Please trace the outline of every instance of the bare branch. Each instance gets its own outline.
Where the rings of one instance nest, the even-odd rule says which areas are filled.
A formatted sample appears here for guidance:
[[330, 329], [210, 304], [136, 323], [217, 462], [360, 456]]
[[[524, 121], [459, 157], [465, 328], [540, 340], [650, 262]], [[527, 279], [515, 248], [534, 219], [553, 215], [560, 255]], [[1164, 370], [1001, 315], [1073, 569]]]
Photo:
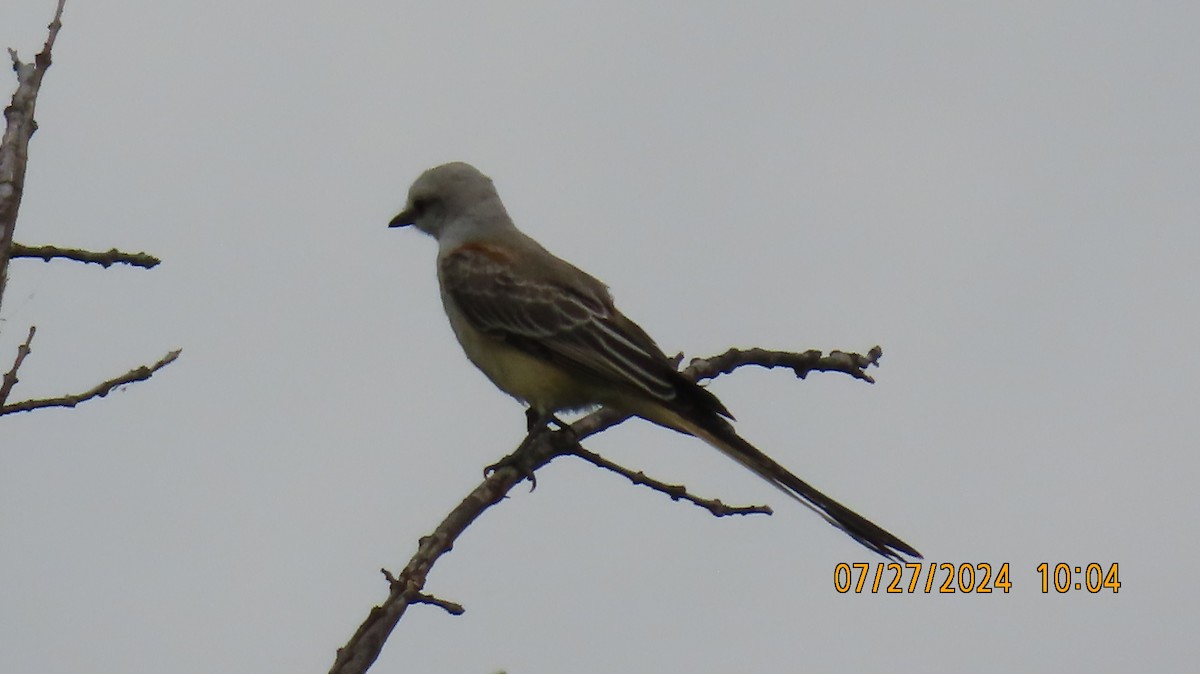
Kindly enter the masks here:
[[707, 510], [716, 517], [736, 515], [764, 514], [769, 515], [774, 511], [767, 505], [729, 506], [717, 499], [705, 499], [690, 494], [684, 485], [671, 485], [646, 476], [642, 471], [634, 472], [582, 447], [578, 444], [572, 453], [597, 466], [624, 476], [634, 484], [648, 487], [666, 494], [674, 500], [685, 500]]
[[390, 583], [389, 596], [381, 606], [373, 607], [367, 618], [343, 648], [339, 649], [330, 673], [342, 674], [366, 672], [378, 656], [387, 638], [407, 609], [422, 593], [428, 572], [440, 557], [451, 550], [456, 539], [475, 519], [504, 498], [514, 485], [524, 479], [527, 474], [526, 468], [533, 470], [560, 455], [570, 453], [572, 440], [568, 431], [532, 433], [513, 454], [522, 454], [522, 460], [509, 462], [497, 468], [457, 506], [446, 517], [430, 535], [421, 538], [417, 551], [405, 567]]
[[7, 401], [12, 389], [18, 381], [17, 373], [25, 358], [31, 351], [30, 344], [36, 332], [36, 326], [31, 326], [26, 339], [22, 345], [18, 348], [16, 357], [12, 368], [4, 375], [2, 383], [0, 383], [0, 408]]
[[[430, 535], [421, 538], [417, 551], [397, 577], [384, 572], [389, 581], [389, 595], [382, 605], [374, 607], [352, 637], [337, 653], [330, 674], [363, 674], [377, 658], [386, 640], [409, 606], [414, 603], [437, 603], [443, 600], [429, 601], [423, 591], [428, 574], [438, 559], [451, 550], [458, 537], [481, 514], [505, 498], [512, 487], [558, 456], [574, 454], [626, 476], [637, 484], [657, 483], [664, 492], [673, 496], [684, 488], [660, 483], [611, 463], [578, 446], [579, 441], [624, 421], [629, 415], [607, 408], [602, 408], [574, 422], [568, 429], [531, 433], [513, 453], [497, 464], [497, 468], [456, 507], [445, 518]], [[835, 351], [826, 357], [819, 351], [796, 353], [752, 349], [744, 350], [732, 349], [718, 356], [694, 360], [681, 372], [692, 380], [711, 379], [746, 365], [769, 367], [790, 367], [800, 378], [812, 371], [842, 372], [868, 382], [874, 381], [862, 371], [878, 361], [883, 351], [876, 346], [866, 356]], [[730, 508], [714, 500], [711, 508], [700, 499], [684, 494], [680, 497], [707, 508], [715, 515], [740, 513], [718, 511]]]
[[[867, 355], [837, 351], [831, 351], [828, 357], [818, 350], [811, 350], [800, 353], [796, 352], [774, 351], [756, 348], [746, 349], [731, 349], [719, 355], [706, 358], [696, 358], [681, 372], [695, 381], [715, 378], [747, 365], [753, 365], [766, 368], [787, 367], [793, 370], [798, 378], [805, 378], [810, 371], [841, 372], [869, 383], [874, 383], [874, 379], [865, 373], [865, 367], [876, 365], [883, 354], [880, 346], [870, 348]], [[609, 408], [602, 408], [573, 423], [571, 427], [580, 440], [623, 422], [629, 416]], [[681, 354], [675, 362], [683, 360]]]
[[104, 382], [83, 393], [67, 395], [55, 398], [33, 400], [29, 400], [0, 407], [0, 416], [49, 407], [74, 407], [80, 403], [96, 397], [103, 397], [119, 386], [149, 379], [154, 373], [177, 359], [182, 349], [170, 352], [153, 365], [137, 367], [122, 375]]
[[34, 117], [37, 97], [44, 74], [51, 64], [51, 51], [61, 26], [61, 19], [65, 0], [59, 0], [54, 18], [48, 27], [49, 33], [42, 51], [37, 54], [33, 64], [22, 63], [14, 50], [8, 50], [19, 82], [10, 104], [4, 111], [6, 126], [0, 145], [0, 302], [3, 297], [18, 211], [23, 192], [28, 155], [28, 144], [37, 127]]
[[99, 264], [106, 268], [118, 263], [150, 269], [161, 263], [160, 259], [144, 252], [134, 253], [123, 252], [114, 248], [104, 252], [97, 252], [80, 249], [64, 248], [48, 245], [34, 247], [13, 243], [11, 247], [11, 258], [39, 258], [47, 262], [54, 258], [75, 260], [79, 262]]
[[865, 355], [834, 350], [826, 357], [820, 350], [811, 350], [800, 353], [753, 348], [749, 349], [731, 349], [721, 355], [705, 359], [693, 359], [686, 371], [693, 372], [697, 380], [715, 377], [720, 374], [726, 374], [743, 365], [754, 365], [766, 368], [786, 367], [793, 370], [797, 377], [803, 379], [811, 372], [841, 372], [870, 383], [876, 381], [864, 371], [872, 365], [877, 366], [882, 354], [881, 347], [875, 346]]
[[[412, 603], [419, 603], [438, 606], [452, 615], [461, 615], [465, 612], [465, 608], [460, 604], [439, 598], [429, 594], [420, 593], [412, 599]], [[385, 578], [390, 584], [394, 584], [398, 582], [392, 573], [386, 569], [380, 569]]]
[[461, 605], [456, 603], [441, 599], [432, 595], [423, 594], [419, 594], [413, 599], [413, 603], [418, 603], [432, 605], [441, 608], [451, 615], [461, 615], [465, 613], [465, 608]]

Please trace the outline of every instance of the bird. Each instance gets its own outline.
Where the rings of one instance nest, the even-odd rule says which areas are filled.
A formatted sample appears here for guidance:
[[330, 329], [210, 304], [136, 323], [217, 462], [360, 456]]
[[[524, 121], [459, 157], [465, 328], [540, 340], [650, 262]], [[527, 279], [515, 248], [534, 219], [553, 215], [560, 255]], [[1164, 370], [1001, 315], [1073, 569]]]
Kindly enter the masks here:
[[921, 559], [921, 554], [912, 546], [814, 488], [739, 435], [732, 426], [733, 415], [712, 392], [684, 376], [643, 328], [618, 310], [606, 284], [555, 255], [514, 225], [491, 179], [467, 162], [452, 162], [427, 169], [411, 184], [403, 210], [388, 223], [390, 228], [412, 226], [437, 240], [436, 268], [442, 302], [450, 324], [468, 359], [504, 392], [528, 406], [529, 418], [549, 422], [556, 413], [606, 406], [705, 441], [813, 511], [865, 547], [885, 557], [902, 561], [901, 554]]

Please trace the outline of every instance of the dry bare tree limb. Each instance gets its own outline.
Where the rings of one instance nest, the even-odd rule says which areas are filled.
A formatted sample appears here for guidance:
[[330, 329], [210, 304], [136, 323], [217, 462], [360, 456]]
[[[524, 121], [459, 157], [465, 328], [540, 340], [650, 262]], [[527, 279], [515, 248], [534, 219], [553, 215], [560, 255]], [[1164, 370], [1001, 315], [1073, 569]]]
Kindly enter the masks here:
[[688, 365], [697, 375], [697, 379], [711, 378], [719, 374], [724, 374], [744, 365], [754, 365], [766, 368], [786, 367], [793, 370], [797, 377], [803, 379], [811, 372], [841, 372], [870, 383], [876, 381], [864, 371], [872, 365], [877, 366], [882, 354], [881, 347], [875, 346], [865, 355], [834, 350], [826, 357], [820, 350], [811, 350], [800, 353], [753, 348], [749, 349], [731, 349], [721, 355], [706, 359], [695, 359]]
[[642, 471], [633, 471], [608, 460], [578, 445], [574, 448], [574, 454], [598, 467], [620, 474], [636, 485], [648, 487], [666, 494], [673, 500], [685, 500], [707, 510], [716, 517], [739, 515], [764, 514], [769, 515], [774, 511], [767, 505], [730, 506], [717, 499], [706, 499], [690, 494], [684, 485], [671, 485], [646, 476]]
[[132, 253], [124, 252], [114, 248], [104, 252], [98, 252], [72, 248], [65, 248], [49, 245], [33, 247], [16, 243], [12, 243], [10, 258], [39, 258], [47, 262], [55, 258], [72, 260], [85, 263], [99, 264], [106, 268], [118, 263], [150, 269], [161, 263], [160, 259], [144, 252]]
[[26, 356], [31, 352], [31, 342], [36, 332], [36, 326], [31, 325], [26, 339], [18, 349], [17, 354], [12, 367], [4, 376], [2, 382], [0, 382], [0, 408], [7, 401], [12, 389], [18, 381], [17, 373]]
[[524, 468], [535, 469], [570, 450], [567, 431], [530, 434], [514, 454], [524, 451], [525, 466], [518, 467], [514, 462], [497, 468], [457, 506], [446, 517], [431, 534], [420, 539], [417, 552], [389, 585], [389, 596], [381, 606], [373, 607], [367, 618], [343, 648], [339, 649], [331, 672], [341, 674], [365, 672], [377, 658], [387, 638], [407, 609], [422, 595], [428, 572], [440, 557], [451, 550], [456, 539], [475, 519], [504, 498], [514, 485], [524, 479], [527, 473]]
[[[530, 476], [537, 469], [559, 456], [578, 453], [578, 441], [625, 421], [629, 415], [606, 408], [601, 408], [570, 425], [569, 429], [531, 433], [513, 453], [497, 464], [497, 468], [458, 505], [446, 517], [431, 534], [420, 539], [417, 551], [397, 577], [384, 572], [389, 581], [389, 595], [382, 605], [373, 607], [364, 621], [345, 645], [338, 650], [329, 674], [362, 674], [368, 670], [380, 653], [386, 640], [409, 606], [415, 603], [439, 603], [425, 601], [424, 587], [430, 570], [440, 557], [451, 550], [455, 542], [468, 526], [488, 509], [502, 500], [515, 485]], [[692, 380], [711, 379], [746, 365], [766, 367], [790, 367], [800, 378], [812, 370], [842, 372], [861, 380], [874, 382], [863, 370], [878, 361], [883, 351], [876, 346], [866, 356], [835, 351], [824, 357], [820, 351], [794, 353], [756, 349], [732, 349], [718, 356], [694, 360], [682, 372]]]
[[50, 407], [74, 407], [80, 403], [98, 397], [103, 397], [119, 386], [149, 379], [153, 374], [178, 358], [182, 350], [178, 349], [170, 352], [153, 365], [137, 367], [118, 377], [103, 382], [83, 393], [67, 395], [55, 398], [29, 400], [0, 407], [0, 416]]
[[15, 50], [8, 49], [19, 84], [4, 112], [6, 126], [0, 145], [0, 302], [3, 297], [18, 210], [23, 193], [28, 154], [28, 144], [37, 127], [34, 117], [37, 97], [44, 74], [51, 64], [51, 51], [57, 35], [62, 25], [61, 20], [65, 0], [59, 0], [53, 20], [48, 26], [49, 34], [42, 50], [31, 64], [22, 63]]
[[[23, 196], [30, 140], [37, 129], [35, 118], [36, 103], [44, 75], [52, 63], [52, 50], [61, 27], [65, 0], [58, 0], [54, 18], [48, 26], [48, 38], [32, 63], [23, 63], [15, 50], [9, 49], [13, 69], [16, 73], [17, 85], [10, 104], [4, 109], [5, 127], [0, 143], [0, 303], [3, 298], [10, 260], [14, 257], [38, 257], [46, 261], [56, 258], [70, 259], [82, 262], [100, 264], [106, 267], [119, 263], [151, 268], [159, 264], [158, 258], [142, 253], [127, 253], [114, 249], [102, 252], [52, 246], [30, 247], [15, 243], [13, 239], [19, 207]], [[17, 372], [30, 347], [35, 330], [31, 327], [29, 336], [19, 350], [13, 367], [0, 383], [0, 415], [51, 407], [73, 407], [84, 401], [105, 396], [118, 386], [147, 379], [179, 356], [180, 350], [172, 351], [154, 365], [138, 367], [121, 376], [104, 382], [82, 393], [8, 404], [8, 398], [17, 381]]]

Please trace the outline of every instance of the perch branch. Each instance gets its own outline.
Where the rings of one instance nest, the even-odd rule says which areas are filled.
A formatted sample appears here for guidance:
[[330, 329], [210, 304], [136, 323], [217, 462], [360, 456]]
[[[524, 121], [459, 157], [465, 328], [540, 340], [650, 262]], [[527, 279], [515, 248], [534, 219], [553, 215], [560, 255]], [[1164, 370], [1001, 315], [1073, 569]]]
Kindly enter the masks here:
[[96, 397], [103, 397], [119, 386], [149, 379], [154, 373], [177, 359], [182, 350], [175, 350], [167, 354], [157, 362], [149, 366], [144, 365], [133, 369], [120, 376], [101, 383], [89, 390], [78, 394], [72, 394], [54, 398], [31, 400], [24, 401], [0, 407], [0, 416], [10, 414], [49, 407], [74, 407], [80, 403]]
[[5, 108], [5, 129], [0, 145], [0, 302], [3, 297], [17, 216], [23, 192], [28, 156], [28, 144], [37, 127], [34, 117], [36, 101], [44, 74], [51, 64], [51, 51], [61, 26], [61, 18], [65, 0], [59, 0], [53, 20], [48, 26], [49, 34], [42, 50], [31, 65], [21, 62], [15, 50], [9, 50], [18, 85], [9, 106]]
[[2, 383], [0, 383], [0, 408], [7, 401], [12, 389], [18, 381], [17, 373], [25, 358], [31, 351], [30, 344], [36, 332], [36, 326], [31, 326], [26, 339], [23, 344], [19, 347], [12, 368], [4, 375]]
[[513, 486], [526, 477], [525, 468], [536, 469], [559, 455], [571, 452], [567, 432], [531, 433], [514, 454], [524, 452], [524, 465], [518, 466], [515, 461], [502, 465], [495, 470], [458, 505], [447, 516], [431, 534], [420, 539], [417, 551], [405, 567], [389, 584], [389, 596], [381, 606], [373, 607], [367, 618], [343, 648], [339, 649], [331, 673], [365, 673], [378, 656], [387, 638], [408, 607], [421, 597], [428, 572], [440, 557], [451, 550], [456, 539], [475, 519], [504, 498]]
[[[440, 606], [440, 600], [430, 602], [423, 591], [428, 574], [438, 559], [453, 548], [454, 543], [467, 527], [488, 509], [500, 502], [515, 485], [558, 456], [580, 453], [579, 441], [624, 421], [629, 415], [607, 408], [602, 408], [571, 424], [570, 429], [551, 432], [531, 433], [516, 451], [504, 460], [457, 506], [453, 509], [431, 534], [420, 539], [417, 551], [402, 571], [395, 577], [385, 571], [389, 584], [389, 595], [382, 605], [373, 607], [364, 621], [345, 645], [337, 651], [330, 674], [361, 674], [367, 671], [379, 655], [386, 640], [409, 606], [415, 603], [433, 603]], [[824, 357], [820, 351], [809, 351], [801, 354], [755, 349], [741, 350], [733, 349], [712, 358], [694, 360], [682, 372], [692, 380], [711, 379], [746, 365], [768, 367], [790, 367], [800, 378], [812, 371], [831, 371], [842, 372], [861, 380], [874, 381], [862, 370], [878, 361], [883, 351], [876, 346], [866, 356], [835, 351]], [[672, 494], [670, 485], [664, 485], [668, 494]]]
[[99, 252], [70, 248], [64, 248], [48, 245], [34, 247], [13, 243], [11, 247], [11, 258], [39, 258], [47, 262], [55, 258], [72, 260], [85, 263], [99, 264], [106, 268], [118, 263], [150, 269], [158, 265], [162, 260], [145, 252], [133, 253], [124, 252], [114, 248], [104, 252]]

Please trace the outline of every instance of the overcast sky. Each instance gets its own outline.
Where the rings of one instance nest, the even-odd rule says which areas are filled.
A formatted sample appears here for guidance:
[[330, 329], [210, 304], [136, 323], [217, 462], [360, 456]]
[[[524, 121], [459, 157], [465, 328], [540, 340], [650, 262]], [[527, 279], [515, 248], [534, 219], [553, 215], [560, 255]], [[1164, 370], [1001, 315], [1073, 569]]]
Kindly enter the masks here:
[[[421, 170], [451, 160], [468, 160], [493, 178], [517, 224], [556, 253], [608, 282], [619, 305], [668, 351], [704, 356], [732, 347], [885, 349], [877, 383], [748, 368], [711, 383], [746, 437], [809, 481], [917, 547], [931, 563], [1011, 565], [1009, 594], [836, 593], [835, 564], [880, 559], [701, 442], [637, 421], [590, 439], [586, 446], [630, 467], [732, 504], [770, 503], [775, 516], [719, 519], [566, 457], [473, 525], [429, 576], [428, 591], [466, 606], [460, 618], [420, 605], [407, 613], [372, 671], [482, 673], [893, 671], [1190, 671], [1195, 667], [1198, 445], [1200, 309], [1200, 6], [1193, 3], [508, 3], [70, 2], [40, 98], [17, 241], [156, 253], [165, 261], [154, 271], [15, 260], [0, 319], [0, 370], [7, 370], [30, 324], [39, 328], [13, 400], [76, 392], [181, 347], [181, 359], [149, 380], [78, 407], [0, 418], [0, 669], [9, 672], [322, 672], [387, 588], [378, 568], [399, 569], [436, 524], [523, 435], [522, 409], [470, 366], [453, 340], [436, 292], [433, 242], [415, 231], [385, 229]], [[30, 61], [44, 40], [53, 0], [9, 0], [0, 11], [0, 41]], [[1041, 593], [1038, 563], [1119, 565], [1121, 592]]]

